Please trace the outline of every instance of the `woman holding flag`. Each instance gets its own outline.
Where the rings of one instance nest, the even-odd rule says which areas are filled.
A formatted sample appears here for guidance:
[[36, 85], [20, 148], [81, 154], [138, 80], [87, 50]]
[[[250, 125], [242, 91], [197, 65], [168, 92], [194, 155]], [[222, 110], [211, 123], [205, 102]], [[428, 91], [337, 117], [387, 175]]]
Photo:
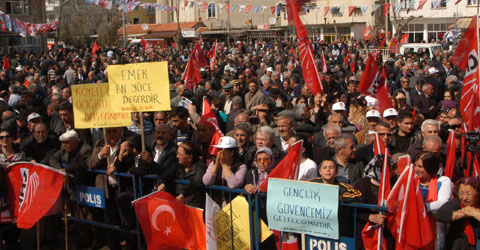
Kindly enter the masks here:
[[478, 221], [480, 221], [479, 197], [480, 193], [480, 181], [474, 177], [464, 177], [456, 182], [455, 189], [456, 197], [446, 203], [439, 209], [435, 215], [435, 219], [439, 222], [450, 223], [450, 228], [446, 237], [446, 249], [476, 249], [477, 241], [475, 236], [476, 226], [478, 229]]
[[437, 175], [439, 168], [439, 160], [432, 152], [422, 152], [415, 157], [414, 162], [414, 167], [415, 173], [419, 181], [419, 189], [422, 195], [428, 215], [429, 215], [432, 226], [435, 230], [435, 249], [444, 249], [445, 243], [444, 230], [444, 224], [440, 223], [435, 223], [434, 215], [440, 208], [443, 205], [450, 199], [452, 190], [451, 191], [452, 186], [451, 181], [447, 176], [439, 176]]

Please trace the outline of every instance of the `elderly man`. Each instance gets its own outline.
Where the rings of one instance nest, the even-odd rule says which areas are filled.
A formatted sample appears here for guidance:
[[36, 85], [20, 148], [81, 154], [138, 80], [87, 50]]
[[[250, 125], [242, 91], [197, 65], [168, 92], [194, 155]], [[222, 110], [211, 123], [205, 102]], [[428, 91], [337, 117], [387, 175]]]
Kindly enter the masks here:
[[258, 88], [258, 83], [255, 81], [253, 81], [248, 83], [248, 88], [249, 92], [246, 93], [244, 98], [245, 100], [245, 105], [247, 110], [250, 110], [255, 106], [263, 103], [265, 96], [262, 91], [261, 92]]
[[283, 153], [286, 153], [289, 147], [288, 140], [290, 137], [294, 135], [294, 121], [293, 117], [284, 115], [280, 115], [282, 116], [279, 116], [276, 122], [279, 134], [280, 135], [275, 137], [275, 144], [280, 148]]
[[421, 130], [422, 140], [418, 141], [413, 144], [408, 148], [407, 152], [411, 157], [411, 159], [414, 159], [417, 155], [423, 151], [423, 146], [425, 137], [430, 135], [439, 136], [440, 132], [440, 125], [439, 121], [434, 120], [430, 119], [428, 119], [423, 122], [421, 126]]
[[337, 136], [334, 141], [335, 154], [332, 158], [337, 164], [338, 173], [336, 177], [339, 182], [354, 184], [356, 181], [360, 180], [363, 176], [363, 164], [359, 161], [355, 161], [356, 151], [355, 143], [353, 136], [347, 135], [342, 135]]
[[367, 136], [370, 132], [375, 130], [376, 123], [377, 125], [381, 118], [380, 112], [376, 110], [369, 110], [366, 115], [367, 123], [368, 126], [365, 128], [354, 134], [358, 144], [368, 144], [367, 140]]
[[441, 176], [443, 175], [445, 168], [446, 155], [442, 152], [443, 147], [443, 143], [441, 139], [438, 135], [427, 135], [423, 140], [423, 151], [426, 152], [430, 152], [434, 154], [438, 157], [439, 161], [439, 168], [438, 175]]
[[323, 135], [326, 141], [327, 146], [323, 147], [319, 146], [313, 147], [313, 160], [318, 164], [316, 165], [320, 166], [322, 161], [327, 159], [331, 159], [334, 154], [335, 154], [334, 145], [335, 138], [341, 134], [341, 130], [339, 126], [335, 125], [328, 125], [324, 128], [323, 133]]
[[433, 84], [429, 83], [425, 83], [423, 86], [423, 94], [419, 96], [415, 99], [414, 106], [417, 107], [420, 113], [423, 114], [426, 119], [435, 119], [438, 113], [438, 111], [440, 107], [437, 103], [433, 96], [434, 90]]
[[33, 130], [31, 134], [23, 140], [21, 142], [20, 147], [22, 151], [27, 155], [27, 160], [47, 165], [49, 165], [49, 160], [54, 153], [57, 152], [60, 147], [60, 143], [57, 137], [52, 134], [48, 134], [48, 131], [46, 125], [42, 123], [38, 123], [33, 126]]
[[268, 126], [265, 126], [261, 127], [257, 130], [255, 144], [257, 149], [264, 147], [268, 147], [272, 149], [273, 154], [274, 158], [274, 165], [276, 166], [285, 155], [275, 143], [274, 144], [275, 138], [275, 134], [274, 130], [270, 127]]
[[251, 124], [247, 122], [243, 122], [236, 125], [235, 130], [234, 137], [237, 143], [237, 148], [239, 156], [240, 156], [239, 160], [243, 161], [249, 168], [253, 162], [256, 151], [255, 145], [252, 141], [253, 130]]
[[[341, 129], [343, 128], [344, 124], [344, 119], [342, 115], [338, 114], [332, 114], [328, 117], [327, 121], [327, 125], [337, 126]], [[327, 146], [325, 138], [323, 132], [318, 132], [316, 133], [315, 134], [313, 144], [316, 147], [323, 147], [323, 148]]]

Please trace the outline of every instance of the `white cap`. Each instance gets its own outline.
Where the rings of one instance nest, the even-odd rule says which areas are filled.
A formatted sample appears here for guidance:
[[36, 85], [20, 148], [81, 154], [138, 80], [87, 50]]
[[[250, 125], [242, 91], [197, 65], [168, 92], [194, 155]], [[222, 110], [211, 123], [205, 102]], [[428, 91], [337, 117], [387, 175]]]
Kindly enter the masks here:
[[19, 64], [16, 68], [17, 71], [22, 71], [23, 69], [24, 68], [20, 65]]
[[368, 118], [372, 117], [375, 118], [379, 118], [380, 120], [381, 116], [381, 115], [379, 111], [375, 110], [370, 110], [366, 113], [366, 117]]
[[337, 111], [346, 111], [345, 103], [343, 102], [338, 102], [334, 104], [333, 103], [332, 110]]
[[76, 138], [78, 139], [79, 138], [77, 132], [74, 130], [70, 130], [64, 133], [59, 137], [59, 141], [62, 142], [68, 141], [73, 139]]
[[383, 116], [384, 118], [390, 116], [398, 116], [398, 115], [397, 111], [393, 108], [388, 108], [390, 109], [386, 109], [383, 113]]
[[431, 75], [439, 72], [438, 69], [434, 68], [436, 67], [430, 67], [432, 68], [428, 68], [430, 69], [428, 70], [430, 74]]
[[269, 67], [265, 70], [268, 72], [273, 72], [273, 68], [271, 67]]
[[29, 122], [34, 119], [38, 118], [42, 118], [41, 117], [38, 113], [33, 112], [35, 113], [30, 113], [32, 114], [28, 115], [27, 120], [27, 122]]
[[218, 142], [218, 145], [213, 145], [213, 147], [225, 149], [226, 148], [236, 148], [237, 146], [236, 140], [233, 138], [229, 136], [223, 136], [225, 137], [221, 137]]

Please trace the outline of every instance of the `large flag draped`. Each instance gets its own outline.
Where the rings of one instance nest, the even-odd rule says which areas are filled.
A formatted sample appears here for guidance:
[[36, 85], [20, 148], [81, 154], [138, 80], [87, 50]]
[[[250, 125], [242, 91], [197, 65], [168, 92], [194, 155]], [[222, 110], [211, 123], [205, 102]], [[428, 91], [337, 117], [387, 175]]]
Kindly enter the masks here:
[[301, 158], [303, 143], [302, 139], [294, 144], [291, 145], [286, 156], [282, 159], [262, 183], [258, 188], [264, 192], [267, 192], [268, 186], [268, 178], [275, 178], [292, 179], [296, 180], [298, 176], [299, 167]]
[[206, 236], [205, 225], [203, 219], [203, 210], [187, 206], [168, 193], [162, 192], [155, 192], [132, 202], [140, 225], [144, 234], [147, 244], [149, 250], [161, 249], [166, 246], [176, 247], [181, 249], [198, 250], [206, 250]]
[[34, 163], [20, 162], [12, 164], [7, 167], [9, 200], [9, 205], [13, 216], [17, 218], [16, 223], [19, 228], [30, 228], [50, 210], [57, 200], [62, 189], [65, 173], [49, 167]]
[[410, 164], [402, 173], [392, 189], [387, 200], [387, 205], [389, 209], [390, 216], [387, 222], [387, 226], [396, 240], [395, 249], [420, 249], [431, 244], [434, 239], [434, 230], [427, 214], [421, 193], [419, 190], [419, 180], [415, 177], [414, 168]]
[[215, 129], [215, 132], [212, 138], [209, 148], [209, 153], [212, 155], [217, 155], [218, 151], [218, 148], [212, 146], [214, 145], [218, 145], [218, 143], [220, 139], [224, 135], [219, 126], [218, 120], [212, 110], [210, 105], [205, 97], [203, 99], [203, 106], [201, 119], [199, 123], [213, 128]]
[[153, 49], [149, 43], [143, 38], [142, 38], [140, 42], [140, 43], [144, 48], [145, 52], [150, 54], [153, 53]]
[[194, 52], [193, 50], [186, 66], [183, 78], [185, 85], [188, 89], [193, 89], [197, 83], [198, 84], [202, 79], [201, 78], [199, 69], [196, 64], [195, 57], [193, 56]]
[[360, 83], [358, 88], [359, 92], [369, 95], [378, 99], [379, 109], [380, 113], [382, 113], [387, 109], [393, 107], [389, 94], [390, 92], [385, 71], [383, 67], [381, 73], [378, 69], [377, 63], [375, 58], [370, 54], [369, 54], [364, 72]]
[[475, 15], [471, 21], [469, 26], [465, 32], [463, 37], [458, 46], [452, 59], [452, 62], [465, 72], [464, 84], [462, 90], [462, 94], [460, 102], [460, 108], [461, 114], [467, 126], [468, 131], [480, 131], [480, 86], [478, 74], [479, 74], [478, 67], [479, 62], [478, 57], [478, 35], [477, 18]]
[[447, 142], [447, 153], [445, 165], [445, 171], [444, 176], [446, 176], [452, 179], [454, 171], [455, 165], [456, 154], [455, 139], [455, 133], [453, 130], [449, 130], [449, 136]]
[[209, 65], [206, 59], [203, 51], [201, 48], [201, 44], [202, 40], [200, 40], [195, 46], [194, 50], [192, 51], [192, 55], [194, 55], [197, 67], [202, 68], [206, 67]]
[[298, 11], [294, 2], [298, 0], [287, 0], [287, 6], [290, 5], [292, 9], [292, 13], [295, 24], [298, 40], [298, 45], [300, 57], [300, 61], [302, 68], [303, 77], [305, 82], [307, 86], [314, 96], [318, 94], [323, 92], [323, 88], [318, 69], [313, 56], [312, 47], [308, 37], [308, 33], [299, 16]]

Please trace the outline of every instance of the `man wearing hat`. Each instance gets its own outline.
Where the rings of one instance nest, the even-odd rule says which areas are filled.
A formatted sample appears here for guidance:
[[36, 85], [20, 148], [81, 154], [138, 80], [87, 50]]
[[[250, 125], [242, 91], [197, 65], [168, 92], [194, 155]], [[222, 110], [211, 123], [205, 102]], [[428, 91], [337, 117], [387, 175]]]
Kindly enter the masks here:
[[346, 106], [347, 105], [343, 102], [336, 102], [338, 103], [334, 103], [332, 107], [332, 114], [338, 114], [342, 116], [343, 118], [344, 123], [342, 127], [342, 133], [346, 134], [350, 134], [353, 135], [357, 130], [357, 128], [353, 124], [348, 121], [348, 114]]
[[232, 100], [234, 96], [233, 95], [233, 84], [229, 83], [228, 83], [223, 86], [223, 90], [219, 97], [219, 98], [223, 100], [225, 104], [224, 107], [224, 113], [228, 115], [230, 112], [232, 108]]
[[35, 124], [43, 122], [42, 121], [41, 116], [37, 113], [34, 112], [27, 116], [28, 129], [31, 131], [33, 131], [33, 126], [34, 128]]
[[271, 77], [273, 72], [273, 68], [271, 67], [267, 67], [265, 74], [259, 79], [263, 82], [268, 79], [271, 80]]
[[367, 135], [368, 135], [370, 131], [374, 131], [376, 125], [380, 120], [381, 119], [380, 112], [376, 110], [369, 110], [366, 114], [367, 122], [368, 126], [355, 134], [355, 138], [356, 138], [358, 144], [367, 144]]
[[397, 120], [398, 112], [393, 108], [388, 108], [390, 109], [386, 109], [383, 113], [383, 120], [390, 125], [390, 128], [394, 131], [397, 126]]

